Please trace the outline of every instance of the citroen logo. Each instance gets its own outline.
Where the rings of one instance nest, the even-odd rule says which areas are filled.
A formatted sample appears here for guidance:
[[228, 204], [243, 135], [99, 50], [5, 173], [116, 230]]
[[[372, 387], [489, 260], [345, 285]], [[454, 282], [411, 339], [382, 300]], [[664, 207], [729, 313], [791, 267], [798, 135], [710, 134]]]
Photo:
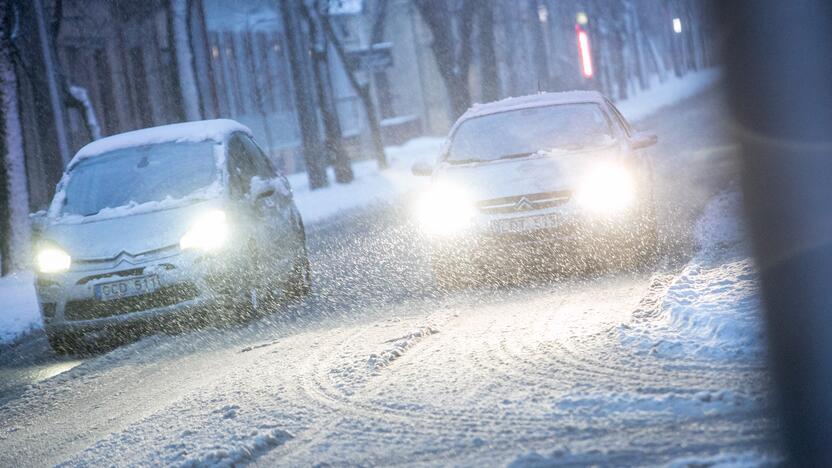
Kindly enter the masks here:
[[517, 211], [529, 210], [534, 208], [533, 204], [530, 200], [525, 197], [521, 197], [521, 199], [516, 202], [513, 208]]

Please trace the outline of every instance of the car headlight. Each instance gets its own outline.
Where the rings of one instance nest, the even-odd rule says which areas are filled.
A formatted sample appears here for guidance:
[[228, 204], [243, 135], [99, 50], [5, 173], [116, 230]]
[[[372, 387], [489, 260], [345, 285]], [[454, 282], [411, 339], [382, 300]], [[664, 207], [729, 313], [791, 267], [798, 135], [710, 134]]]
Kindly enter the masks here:
[[180, 248], [184, 250], [187, 249], [197, 249], [209, 251], [215, 250], [221, 247], [226, 243], [229, 233], [229, 227], [227, 221], [225, 212], [218, 210], [212, 210], [202, 215], [195, 220], [189, 229], [182, 237], [180, 241]]
[[635, 182], [631, 173], [627, 168], [619, 164], [608, 163], [597, 166], [588, 172], [581, 181], [576, 196], [576, 200], [582, 207], [594, 212], [604, 214], [613, 214], [631, 206], [635, 200], [636, 191]]
[[474, 202], [468, 193], [460, 187], [441, 183], [436, 185], [423, 195], [417, 205], [417, 215], [421, 226], [428, 233], [445, 235], [457, 232], [470, 225], [472, 219], [475, 214]]
[[70, 268], [71, 262], [71, 257], [63, 250], [54, 246], [44, 246], [39, 249], [36, 255], [36, 262], [39, 273], [58, 273], [66, 271]]

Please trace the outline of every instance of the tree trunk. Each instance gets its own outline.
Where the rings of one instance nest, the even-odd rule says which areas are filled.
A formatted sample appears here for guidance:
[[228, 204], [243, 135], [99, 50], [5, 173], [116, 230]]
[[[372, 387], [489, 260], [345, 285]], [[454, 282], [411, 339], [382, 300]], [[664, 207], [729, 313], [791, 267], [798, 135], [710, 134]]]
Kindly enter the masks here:
[[325, 34], [321, 34], [315, 18], [306, 4], [301, 3], [301, 12], [309, 28], [309, 34], [313, 43], [309, 50], [313, 60], [313, 72], [319, 110], [323, 121], [325, 137], [324, 146], [330, 162], [333, 166], [335, 174], [336, 182], [344, 184], [352, 182], [354, 178], [350, 160], [343, 146], [343, 134], [336, 108], [332, 99], [332, 88], [327, 66], [328, 62], [328, 42]]
[[170, 0], [170, 6], [172, 43], [174, 49], [177, 72], [183, 109], [186, 120], [191, 121], [201, 119], [199, 95], [194, 70], [194, 63], [189, 25], [191, 4], [189, 0]]
[[0, 240], [2, 257], [0, 273], [4, 274], [23, 267], [28, 256], [30, 238], [28, 193], [21, 124], [17, 90], [18, 85], [15, 65], [12, 59], [9, 32], [11, 8], [11, 1], [0, 0], [0, 126], [0, 157], [2, 157], [4, 181], [3, 189], [5, 202], [4, 210], [6, 215], [3, 221], [4, 227]]
[[548, 56], [542, 22], [539, 19], [539, 11], [541, 7], [539, 0], [531, 0], [528, 5], [529, 9], [529, 17], [532, 36], [534, 47], [534, 60], [537, 84], [537, 91], [547, 91], [550, 87]]
[[72, 98], [72, 104], [78, 108], [83, 113], [85, 126], [92, 140], [96, 140], [102, 138], [101, 129], [96, 116], [94, 108], [90, 100], [87, 89], [83, 87], [73, 85], [69, 85], [68, 90]]
[[358, 96], [364, 108], [367, 121], [371, 136], [371, 141], [373, 152], [378, 163], [379, 169], [387, 169], [388, 165], [382, 139], [380, 122], [373, 102], [371, 93], [368, 85], [362, 85], [356, 76], [356, 70], [351, 69], [347, 58], [346, 51], [340, 39], [335, 32], [328, 16], [322, 14], [321, 19], [322, 27], [328, 39], [333, 46], [346, 72], [346, 75], [352, 87]]
[[[474, 1], [464, 1], [458, 20], [459, 24], [459, 33], [455, 34], [452, 14], [445, 0], [423, 0], [415, 4], [432, 35], [431, 47], [440, 74], [445, 84], [450, 106], [451, 117], [454, 121], [471, 106], [471, 97], [468, 79], [472, 20], [474, 8]], [[459, 52], [454, 46], [459, 45]]]
[[325, 56], [320, 60], [316, 60], [315, 70], [315, 81], [325, 134], [324, 144], [330, 156], [334, 169], [336, 182], [344, 184], [354, 181], [354, 174], [351, 167], [350, 159], [343, 146], [343, 135], [337, 111], [331, 99], [331, 87], [326, 71], [327, 62]]
[[328, 177], [325, 166], [321, 160], [321, 150], [319, 130], [314, 101], [306, 85], [308, 81], [307, 58], [304, 53], [303, 40], [300, 22], [297, 16], [298, 0], [281, 0], [280, 4], [289, 56], [293, 87], [302, 143], [302, 148], [310, 189], [318, 189], [329, 185]]
[[478, 44], [480, 56], [480, 72], [482, 84], [482, 97], [483, 102], [487, 102], [496, 101], [500, 96], [500, 80], [495, 47], [494, 16], [493, 8], [491, 3], [486, 2], [479, 7], [478, 16]]

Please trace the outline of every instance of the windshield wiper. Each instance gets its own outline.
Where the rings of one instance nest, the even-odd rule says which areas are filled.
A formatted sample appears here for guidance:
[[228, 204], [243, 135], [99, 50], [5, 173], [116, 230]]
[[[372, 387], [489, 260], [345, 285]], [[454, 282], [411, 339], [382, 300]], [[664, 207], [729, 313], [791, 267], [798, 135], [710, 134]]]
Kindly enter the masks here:
[[470, 159], [447, 160], [448, 163], [454, 165], [466, 164], [470, 163], [481, 162], [485, 162], [485, 160], [481, 159], [474, 158], [470, 158]]
[[501, 156], [497, 159], [499, 160], [512, 159], [522, 158], [530, 156], [539, 152], [537, 151], [533, 152], [526, 152], [514, 153]]

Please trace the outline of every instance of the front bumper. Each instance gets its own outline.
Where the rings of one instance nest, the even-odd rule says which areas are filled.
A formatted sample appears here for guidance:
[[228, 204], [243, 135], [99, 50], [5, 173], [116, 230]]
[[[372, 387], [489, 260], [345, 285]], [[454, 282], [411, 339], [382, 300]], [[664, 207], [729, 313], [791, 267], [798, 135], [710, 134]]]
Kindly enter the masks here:
[[[611, 216], [593, 216], [573, 206], [568, 206], [545, 210], [537, 210], [497, 216], [480, 215], [465, 229], [451, 235], [428, 236], [433, 259], [474, 262], [482, 264], [494, 263], [503, 264], [514, 261], [528, 262], [543, 259], [548, 260], [555, 256], [611, 258], [627, 247], [642, 243], [656, 229], [646, 202]], [[514, 232], [495, 231], [495, 224], [505, 220], [519, 220], [541, 216], [557, 218], [557, 226]]]
[[[240, 285], [232, 286], [236, 282], [228, 280], [240, 274], [239, 269], [231, 266], [238, 262], [223, 261], [205, 256], [195, 251], [181, 251], [178, 246], [165, 249], [137, 258], [120, 257], [111, 261], [77, 262], [70, 271], [54, 275], [39, 275], [36, 287], [46, 330], [52, 332], [74, 331], [83, 332], [150, 322], [168, 317], [179, 317], [207, 306], [228, 304], [239, 293]], [[139, 278], [148, 275], [157, 275], [160, 286], [154, 293], [104, 301], [95, 298], [95, 286], [102, 283]]]

